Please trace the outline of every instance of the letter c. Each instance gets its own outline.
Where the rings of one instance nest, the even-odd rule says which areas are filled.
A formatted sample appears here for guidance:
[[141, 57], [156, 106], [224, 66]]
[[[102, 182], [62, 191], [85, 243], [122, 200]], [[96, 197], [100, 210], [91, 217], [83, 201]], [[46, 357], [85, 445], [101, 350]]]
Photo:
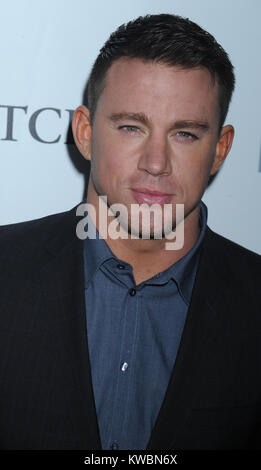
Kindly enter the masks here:
[[38, 141], [42, 143], [50, 144], [59, 142], [59, 141], [61, 137], [61, 133], [55, 140], [49, 141], [47, 141], [41, 138], [38, 133], [36, 129], [36, 122], [37, 120], [39, 115], [44, 111], [54, 111], [61, 119], [61, 112], [59, 109], [55, 108], [48, 107], [46, 108], [41, 108], [34, 112], [30, 118], [29, 123], [29, 130], [33, 138]]

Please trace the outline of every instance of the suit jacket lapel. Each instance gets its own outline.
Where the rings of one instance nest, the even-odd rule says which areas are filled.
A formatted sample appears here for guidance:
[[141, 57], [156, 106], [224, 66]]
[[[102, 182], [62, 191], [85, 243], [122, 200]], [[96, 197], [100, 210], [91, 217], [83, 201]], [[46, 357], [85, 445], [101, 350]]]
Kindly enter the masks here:
[[205, 363], [208, 359], [209, 346], [215, 342], [222, 341], [222, 337], [220, 337], [218, 325], [225, 321], [223, 317], [216, 314], [220, 311], [220, 303], [229, 302], [231, 295], [228, 290], [230, 281], [223, 265], [223, 261], [215, 251], [216, 246], [212, 239], [212, 231], [208, 228], [202, 248], [202, 252], [191, 300], [179, 349], [165, 396], [148, 444], [147, 449], [168, 449], [175, 448], [175, 444], [189, 413], [201, 391], [201, 378]]
[[[56, 346], [60, 385], [63, 389], [63, 393], [68, 394], [64, 400], [64, 414], [70, 414], [71, 425], [79, 437], [77, 445], [78, 449], [101, 449], [100, 439], [93, 392], [88, 347], [86, 327], [84, 280], [83, 251], [82, 241], [78, 239], [75, 232], [77, 220], [75, 216], [75, 208], [64, 216], [57, 235], [49, 240], [47, 247], [49, 253], [40, 275], [43, 291], [43, 311], [49, 316], [49, 324], [53, 329]], [[67, 387], [71, 387], [70, 391], [67, 392]]]

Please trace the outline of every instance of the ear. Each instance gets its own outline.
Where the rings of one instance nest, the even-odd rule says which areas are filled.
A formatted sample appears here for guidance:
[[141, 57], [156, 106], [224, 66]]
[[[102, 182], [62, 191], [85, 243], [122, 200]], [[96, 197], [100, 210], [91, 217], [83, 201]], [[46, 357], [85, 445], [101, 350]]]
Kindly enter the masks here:
[[211, 169], [211, 173], [209, 174], [213, 175], [219, 170], [223, 163], [231, 148], [234, 136], [234, 129], [232, 125], [227, 125], [222, 128], [219, 139], [216, 146], [216, 152], [214, 161]]
[[72, 123], [72, 130], [75, 142], [79, 151], [83, 155], [86, 160], [91, 160], [91, 153], [90, 151], [91, 147], [91, 143], [92, 127], [90, 121], [90, 112], [88, 108], [82, 105], [77, 108], [74, 113]]

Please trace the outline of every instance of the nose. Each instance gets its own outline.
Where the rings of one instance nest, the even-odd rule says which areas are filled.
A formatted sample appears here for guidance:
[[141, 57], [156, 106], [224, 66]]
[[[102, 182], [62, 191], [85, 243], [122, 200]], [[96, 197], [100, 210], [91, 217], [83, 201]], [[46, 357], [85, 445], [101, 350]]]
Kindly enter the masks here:
[[138, 169], [143, 170], [154, 176], [164, 175], [169, 175], [171, 172], [171, 164], [169, 151], [167, 139], [164, 135], [151, 135], [146, 141], [141, 151], [141, 154], [138, 163]]

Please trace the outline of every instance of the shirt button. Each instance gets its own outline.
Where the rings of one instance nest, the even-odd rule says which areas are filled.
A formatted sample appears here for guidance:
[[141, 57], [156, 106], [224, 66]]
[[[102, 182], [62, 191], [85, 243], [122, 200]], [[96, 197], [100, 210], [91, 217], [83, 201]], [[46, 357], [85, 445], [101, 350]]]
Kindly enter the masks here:
[[126, 371], [128, 367], [128, 363], [124, 362], [122, 365], [121, 370], [125, 372]]
[[125, 266], [121, 264], [118, 264], [117, 267], [119, 269], [125, 269]]
[[117, 441], [114, 441], [111, 446], [111, 449], [114, 450], [118, 450], [119, 449], [119, 445], [118, 445]]
[[131, 288], [129, 291], [129, 293], [131, 296], [135, 296], [136, 294], [136, 289], [135, 288]]

